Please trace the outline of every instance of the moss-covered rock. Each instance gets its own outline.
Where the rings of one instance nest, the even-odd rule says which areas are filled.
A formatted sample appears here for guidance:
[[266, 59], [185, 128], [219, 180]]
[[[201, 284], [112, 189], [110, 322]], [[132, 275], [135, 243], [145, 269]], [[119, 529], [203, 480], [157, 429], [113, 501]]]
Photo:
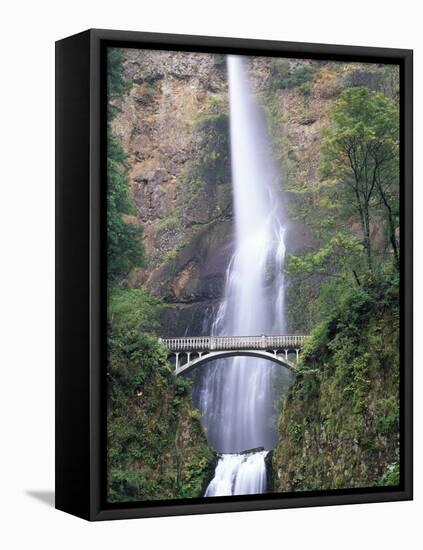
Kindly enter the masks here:
[[329, 318], [316, 327], [304, 352], [295, 382], [290, 389], [281, 414], [279, 443], [273, 454], [274, 489], [279, 492], [364, 487], [398, 484], [399, 440], [399, 335], [398, 287], [394, 284], [382, 284], [350, 290]]
[[120, 289], [114, 291], [110, 299], [108, 340], [109, 346], [108, 381], [108, 501], [117, 502], [169, 499], [202, 496], [205, 487], [212, 477], [215, 463], [215, 454], [208, 446], [201, 422], [200, 413], [193, 406], [190, 395], [190, 382], [182, 378], [176, 378], [167, 362], [167, 353], [160, 346], [156, 337], [143, 332], [149, 324], [155, 326], [154, 318], [158, 313], [158, 301], [140, 289]]

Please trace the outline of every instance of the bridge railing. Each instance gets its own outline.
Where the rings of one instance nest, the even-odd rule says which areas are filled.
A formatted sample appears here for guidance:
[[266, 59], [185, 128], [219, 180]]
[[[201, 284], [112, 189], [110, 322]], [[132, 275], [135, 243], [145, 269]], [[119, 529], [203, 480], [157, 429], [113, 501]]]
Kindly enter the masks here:
[[184, 351], [214, 351], [251, 349], [301, 349], [307, 337], [306, 335], [263, 335], [261, 336], [204, 336], [194, 337], [166, 338], [160, 339], [161, 343], [173, 352]]

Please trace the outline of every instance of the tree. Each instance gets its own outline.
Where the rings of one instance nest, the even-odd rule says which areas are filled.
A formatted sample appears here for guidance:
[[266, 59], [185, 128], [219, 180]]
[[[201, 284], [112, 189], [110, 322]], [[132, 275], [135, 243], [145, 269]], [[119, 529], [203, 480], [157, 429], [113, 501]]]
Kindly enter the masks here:
[[399, 122], [398, 110], [394, 101], [379, 93], [369, 91], [367, 88], [356, 87], [344, 89], [330, 113], [332, 125], [324, 131], [322, 147], [322, 172], [325, 177], [344, 186], [346, 192], [344, 197], [346, 209], [351, 205], [358, 216], [363, 236], [363, 245], [366, 253], [368, 270], [373, 271], [373, 255], [371, 235], [372, 213], [380, 213], [387, 226], [395, 261], [398, 266], [398, 245], [396, 235], [398, 224], [398, 209], [394, 206], [398, 204], [399, 162], [398, 146]]
[[123, 53], [121, 48], [108, 48], [107, 55], [107, 94], [108, 96], [107, 111], [108, 118], [110, 122], [119, 110], [114, 103], [114, 101], [126, 93], [130, 88], [130, 83], [124, 76], [122, 63], [123, 57]]

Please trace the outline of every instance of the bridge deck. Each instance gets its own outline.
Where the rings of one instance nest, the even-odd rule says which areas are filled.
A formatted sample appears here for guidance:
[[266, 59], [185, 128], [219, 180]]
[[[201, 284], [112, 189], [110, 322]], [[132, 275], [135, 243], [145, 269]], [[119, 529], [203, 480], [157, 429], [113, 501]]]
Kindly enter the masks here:
[[194, 337], [166, 338], [160, 339], [161, 343], [173, 352], [186, 351], [192, 352], [197, 351], [213, 351], [236, 350], [254, 350], [277, 349], [301, 349], [308, 336], [302, 335], [263, 335], [261, 336], [202, 336]]

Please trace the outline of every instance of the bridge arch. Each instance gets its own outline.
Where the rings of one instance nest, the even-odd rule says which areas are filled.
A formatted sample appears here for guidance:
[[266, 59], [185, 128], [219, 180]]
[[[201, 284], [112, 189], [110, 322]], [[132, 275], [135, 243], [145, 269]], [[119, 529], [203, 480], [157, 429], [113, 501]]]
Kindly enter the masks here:
[[234, 357], [253, 357], [267, 360], [292, 371], [296, 369], [294, 364], [283, 356], [263, 350], [243, 350], [232, 350], [212, 351], [207, 353], [201, 354], [197, 357], [191, 360], [190, 359], [185, 363], [176, 367], [175, 372], [176, 375], [186, 374], [196, 368], [204, 365], [209, 362], [225, 358]]

